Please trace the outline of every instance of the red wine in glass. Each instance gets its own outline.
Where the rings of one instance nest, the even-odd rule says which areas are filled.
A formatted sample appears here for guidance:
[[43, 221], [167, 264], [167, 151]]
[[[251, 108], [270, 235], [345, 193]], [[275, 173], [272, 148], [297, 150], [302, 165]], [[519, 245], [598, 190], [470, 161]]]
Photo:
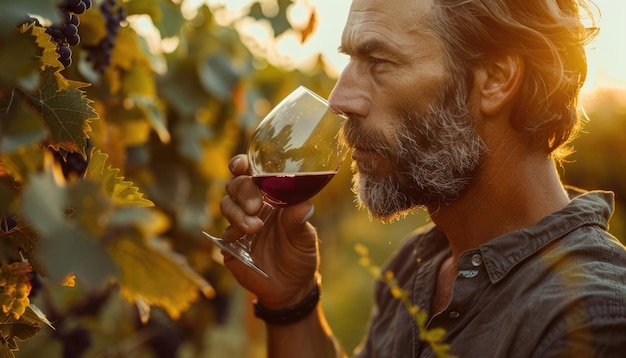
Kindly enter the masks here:
[[322, 190], [335, 175], [336, 171], [326, 171], [324, 172], [297, 173], [287, 174], [282, 173], [278, 174], [264, 174], [252, 176], [254, 183], [263, 191], [266, 201], [277, 207], [283, 207], [297, 204], [309, 199]]

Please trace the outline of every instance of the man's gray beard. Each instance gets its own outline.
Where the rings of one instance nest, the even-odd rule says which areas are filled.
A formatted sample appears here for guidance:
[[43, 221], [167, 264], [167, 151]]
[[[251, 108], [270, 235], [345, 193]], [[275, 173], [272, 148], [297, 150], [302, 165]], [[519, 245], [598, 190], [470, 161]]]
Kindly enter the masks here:
[[[447, 102], [441, 97], [428, 113], [422, 114], [415, 110], [400, 110], [401, 127], [396, 131], [395, 143], [383, 143], [379, 140], [374, 148], [381, 158], [388, 158], [395, 165], [395, 171], [385, 178], [377, 178], [374, 174], [374, 168], [368, 168], [361, 163], [353, 178], [353, 190], [357, 195], [357, 202], [360, 207], [366, 207], [372, 217], [384, 222], [391, 222], [404, 216], [415, 209], [425, 207], [436, 210], [443, 205], [448, 205], [460, 196], [470, 183], [487, 150], [485, 145], [475, 128], [475, 120], [469, 112], [465, 97], [458, 86], [454, 95], [448, 98]], [[352, 128], [353, 135], [357, 135], [358, 129]]]

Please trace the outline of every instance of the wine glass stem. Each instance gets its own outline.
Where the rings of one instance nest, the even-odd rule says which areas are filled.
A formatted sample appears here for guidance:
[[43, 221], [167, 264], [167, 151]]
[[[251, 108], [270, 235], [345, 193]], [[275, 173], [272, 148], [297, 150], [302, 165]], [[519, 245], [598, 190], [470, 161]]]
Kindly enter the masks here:
[[[243, 248], [243, 249], [251, 254], [255, 246], [256, 240], [256, 234], [246, 234], [235, 242]], [[261, 210], [257, 216], [265, 223], [269, 219], [270, 219], [272, 215], [275, 211], [275, 207], [268, 203], [264, 201]]]

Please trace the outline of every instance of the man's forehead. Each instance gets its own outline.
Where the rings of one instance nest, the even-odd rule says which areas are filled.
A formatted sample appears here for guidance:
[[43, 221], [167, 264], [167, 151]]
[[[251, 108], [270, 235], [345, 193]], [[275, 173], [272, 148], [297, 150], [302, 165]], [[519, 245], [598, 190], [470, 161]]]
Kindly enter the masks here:
[[398, 15], [407, 14], [410, 16], [415, 16], [428, 10], [434, 0], [353, 0], [351, 6], [350, 11], [354, 11], [358, 12], [363, 11], [372, 11], [384, 13], [390, 13]]
[[415, 34], [420, 32], [424, 25], [423, 19], [433, 0], [354, 0], [351, 7], [342, 38], [342, 48], [348, 52], [354, 52], [356, 48], [348, 48], [355, 46], [362, 42], [372, 42], [371, 38], [381, 41], [387, 41], [401, 47], [401, 42], [405, 41], [401, 36], [410, 35], [413, 39]]
[[429, 9], [433, 0], [354, 0], [351, 5], [350, 11], [346, 25], [353, 25], [369, 23], [379, 23], [384, 24], [390, 27], [396, 26], [406, 29], [406, 26], [411, 26], [418, 23]]

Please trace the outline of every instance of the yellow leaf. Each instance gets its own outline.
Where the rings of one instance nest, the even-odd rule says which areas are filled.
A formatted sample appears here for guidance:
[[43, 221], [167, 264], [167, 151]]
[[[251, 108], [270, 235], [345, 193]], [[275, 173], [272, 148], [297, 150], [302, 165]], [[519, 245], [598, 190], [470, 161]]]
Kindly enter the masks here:
[[143, 207], [150, 207], [155, 206], [153, 202], [147, 199], [143, 198], [143, 194], [139, 190], [132, 182], [125, 181], [123, 176], [118, 175], [120, 170], [109, 166], [105, 167], [108, 155], [98, 150], [94, 150], [85, 174], [85, 179], [101, 180], [106, 195], [112, 199], [116, 205], [133, 205]]
[[138, 231], [123, 233], [109, 248], [109, 252], [120, 269], [121, 295], [131, 303], [141, 303], [143, 308], [142, 313], [150, 312], [146, 309], [145, 304], [158, 306], [164, 309], [171, 318], [176, 319], [199, 297], [199, 291], [208, 297], [212, 297], [215, 293], [212, 286], [190, 268], [183, 256], [176, 253], [157, 239], [145, 237]]

